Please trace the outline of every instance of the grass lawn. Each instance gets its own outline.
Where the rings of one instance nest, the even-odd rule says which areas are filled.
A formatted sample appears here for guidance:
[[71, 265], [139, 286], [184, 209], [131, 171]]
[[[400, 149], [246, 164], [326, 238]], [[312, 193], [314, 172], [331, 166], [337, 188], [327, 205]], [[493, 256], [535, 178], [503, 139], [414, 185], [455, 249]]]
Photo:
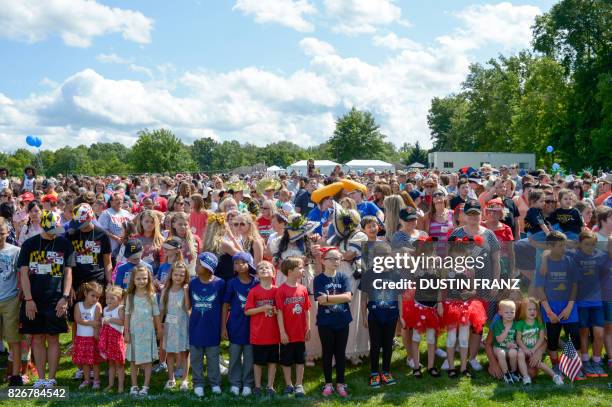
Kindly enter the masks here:
[[[305, 387], [307, 397], [297, 403], [307, 405], [365, 405], [388, 406], [404, 405], [409, 406], [477, 406], [498, 405], [527, 406], [541, 405], [612, 406], [612, 394], [609, 384], [612, 378], [591, 379], [572, 385], [556, 387], [548, 376], [539, 376], [536, 383], [527, 388], [518, 385], [510, 386], [491, 379], [485, 371], [478, 373], [471, 379], [448, 379], [445, 374], [440, 379], [433, 379], [424, 374], [424, 378], [420, 380], [413, 378], [405, 364], [405, 350], [395, 348], [392, 372], [398, 381], [396, 385], [375, 390], [366, 386], [370, 366], [366, 363], [355, 368], [349, 364], [346, 375], [346, 380], [349, 386], [350, 398], [344, 401], [334, 396], [325, 400], [320, 394], [322, 371], [320, 361], [315, 368], [306, 368]], [[227, 393], [213, 398], [207, 388], [204, 401], [197, 399], [192, 392], [163, 392], [163, 386], [167, 378], [165, 373], [154, 375], [149, 396], [145, 398], [133, 398], [128, 395], [107, 394], [100, 391], [77, 391], [79, 382], [72, 379], [76, 369], [68, 356], [62, 356], [58, 377], [59, 385], [70, 387], [70, 398], [65, 401], [38, 402], [34, 400], [11, 402], [18, 406], [37, 405], [78, 406], [88, 405], [113, 406], [201, 406], [203, 402], [209, 405], [237, 406], [249, 404], [289, 406], [295, 406], [296, 400], [278, 395], [273, 399], [236, 398], [227, 394], [229, 387], [225, 376], [223, 380], [223, 390]], [[284, 386], [280, 369], [277, 373], [276, 388], [281, 393]], [[64, 344], [69, 341], [68, 334], [61, 338]], [[126, 374], [126, 389], [129, 390], [129, 376]], [[107, 378], [103, 376], [101, 385], [106, 386]], [[10, 405], [7, 401], [0, 400], [1, 405]], [[484, 363], [486, 358], [481, 355], [480, 362]], [[227, 348], [222, 352], [227, 359]], [[438, 358], [437, 365], [442, 364]], [[139, 381], [142, 385], [142, 376]]]

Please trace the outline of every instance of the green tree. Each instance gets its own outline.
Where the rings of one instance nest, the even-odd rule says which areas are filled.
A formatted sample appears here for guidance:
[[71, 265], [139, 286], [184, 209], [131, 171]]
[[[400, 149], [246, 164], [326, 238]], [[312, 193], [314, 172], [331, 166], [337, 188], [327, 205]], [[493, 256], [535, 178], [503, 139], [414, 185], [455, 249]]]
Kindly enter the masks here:
[[139, 137], [130, 152], [129, 159], [131, 166], [135, 171], [140, 173], [149, 172], [161, 173], [166, 172], [172, 172], [195, 171], [197, 166], [192, 159], [188, 149], [170, 130], [164, 129], [159, 129], [151, 131], [146, 129], [138, 133]]
[[282, 141], [266, 145], [259, 149], [256, 162], [264, 162], [268, 166], [277, 165], [284, 168], [300, 160], [305, 159], [308, 157], [306, 150], [299, 146], [289, 141]]
[[417, 162], [425, 165], [426, 167], [428, 164], [428, 151], [422, 148], [421, 147], [419, 141], [417, 141], [414, 146], [410, 148], [410, 152], [406, 158], [405, 164], [409, 165]]
[[35, 155], [26, 149], [21, 148], [18, 149], [6, 159], [5, 166], [9, 169], [10, 173], [16, 176], [20, 176], [26, 166], [35, 165]]
[[328, 140], [328, 144], [333, 157], [337, 161], [343, 163], [347, 162], [353, 159], [365, 158], [378, 159], [385, 159], [385, 152], [389, 152], [385, 145], [385, 137], [380, 131], [372, 114], [366, 111], [360, 111], [353, 107], [348, 113], [341, 117], [336, 122], [336, 128], [332, 137]]
[[209, 171], [213, 170], [213, 166], [214, 152], [217, 147], [219, 143], [209, 137], [208, 137], [195, 140], [191, 148], [191, 152], [192, 158], [197, 164], [200, 171]]
[[452, 95], [442, 98], [435, 97], [432, 101], [427, 118], [428, 124], [431, 130], [431, 138], [433, 141], [433, 151], [459, 151], [461, 148], [462, 140], [455, 124], [454, 118], [465, 113], [467, 102], [463, 95]]
[[563, 0], [553, 6], [549, 12], [537, 18], [533, 30], [534, 37], [533, 44], [535, 50], [557, 60], [564, 66], [567, 79], [571, 87], [566, 100], [567, 119], [564, 126], [557, 129], [552, 136], [560, 158], [567, 163], [567, 167], [578, 170], [588, 166], [595, 168], [609, 168], [612, 154], [612, 134], [610, 130], [610, 109], [607, 105], [609, 96], [610, 67], [612, 63], [612, 2], [605, 0]]

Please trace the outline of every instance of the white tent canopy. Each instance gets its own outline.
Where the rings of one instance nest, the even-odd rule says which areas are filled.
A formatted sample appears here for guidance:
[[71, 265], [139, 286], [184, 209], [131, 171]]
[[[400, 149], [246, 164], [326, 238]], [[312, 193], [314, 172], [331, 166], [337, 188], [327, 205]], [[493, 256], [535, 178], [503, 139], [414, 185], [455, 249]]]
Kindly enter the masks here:
[[[314, 160], [315, 169], [317, 170], [323, 175], [329, 175], [338, 164], [338, 163], [328, 160]], [[295, 171], [301, 175], [306, 176], [308, 172], [307, 169], [307, 160], [301, 160], [287, 167], [287, 172], [291, 173], [291, 172]]]
[[380, 160], [351, 160], [344, 165], [352, 171], [361, 171], [363, 172], [370, 168], [371, 168], [378, 172], [389, 171], [395, 171], [395, 167], [391, 164]]
[[423, 168], [427, 167], [423, 164], [416, 162], [414, 163], [413, 163], [409, 165], [408, 164], [408, 168]]
[[269, 173], [277, 173], [283, 171], [284, 171], [284, 169], [278, 166], [274, 165], [272, 166], [267, 168], [266, 172]]

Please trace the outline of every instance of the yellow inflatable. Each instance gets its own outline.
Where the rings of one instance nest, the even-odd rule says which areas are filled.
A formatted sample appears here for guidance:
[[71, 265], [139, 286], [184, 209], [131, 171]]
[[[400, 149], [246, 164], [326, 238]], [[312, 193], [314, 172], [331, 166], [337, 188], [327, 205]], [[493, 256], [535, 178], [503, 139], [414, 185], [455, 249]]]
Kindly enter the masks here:
[[342, 181], [343, 187], [347, 192], [351, 192], [357, 190], [361, 191], [361, 192], [365, 195], [367, 191], [367, 187], [365, 185], [350, 179], [343, 179]]
[[344, 188], [344, 184], [341, 182], [336, 182], [318, 189], [312, 192], [311, 197], [312, 202], [320, 203], [324, 198], [334, 196]]

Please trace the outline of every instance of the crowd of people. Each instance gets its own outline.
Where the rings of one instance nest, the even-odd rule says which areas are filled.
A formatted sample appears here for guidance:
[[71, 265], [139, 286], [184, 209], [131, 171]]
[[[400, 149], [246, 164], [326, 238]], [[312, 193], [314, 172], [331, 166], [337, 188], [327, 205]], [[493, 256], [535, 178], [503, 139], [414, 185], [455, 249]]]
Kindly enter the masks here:
[[[76, 367], [81, 389], [101, 389], [101, 367], [107, 368], [105, 390], [123, 392], [126, 365], [129, 361], [130, 395], [148, 395], [152, 374], [168, 375], [164, 390], [192, 388], [197, 396], [222, 393], [222, 375], [227, 374], [231, 395], [275, 395], [276, 365], [281, 364], [284, 395], [304, 396], [304, 369], [322, 369], [322, 396], [349, 396], [345, 375], [347, 361], [356, 365], [369, 360], [371, 374], [362, 380], [373, 389], [397, 383], [391, 368], [393, 352], [405, 352], [410, 377], [469, 377], [484, 369], [477, 357], [484, 346], [488, 375], [509, 384], [530, 384], [542, 370], [558, 386], [565, 382], [558, 361], [562, 342], [572, 341], [584, 364], [577, 378], [606, 377], [612, 362], [612, 285], [609, 241], [612, 233], [612, 174], [552, 175], [543, 170], [520, 174], [517, 164], [496, 168], [486, 165], [450, 172], [432, 169], [385, 172], [344, 173], [340, 167], [324, 177], [310, 164], [306, 174], [207, 175], [203, 174], [41, 177], [32, 166], [16, 178], [0, 167], [0, 332], [10, 351], [9, 386], [55, 387], [61, 349], [59, 335], [70, 332], [72, 339], [67, 351]], [[504, 289], [372, 290], [371, 252], [389, 253], [395, 249], [416, 256], [486, 254], [483, 269], [463, 271], [423, 266], [412, 279], [520, 278], [522, 290]], [[398, 282], [398, 270], [386, 270], [375, 278]], [[419, 348], [424, 340], [428, 355], [421, 365]], [[221, 343], [229, 343], [228, 355], [221, 351]], [[561, 327], [568, 337], [561, 341]]]

